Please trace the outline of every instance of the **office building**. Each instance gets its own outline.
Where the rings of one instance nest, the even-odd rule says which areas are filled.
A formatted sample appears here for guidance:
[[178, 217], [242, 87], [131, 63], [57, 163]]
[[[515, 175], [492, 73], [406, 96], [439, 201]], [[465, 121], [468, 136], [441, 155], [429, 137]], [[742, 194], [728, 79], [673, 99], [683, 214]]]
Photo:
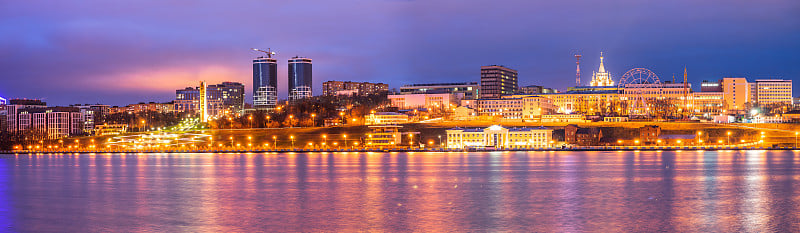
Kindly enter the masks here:
[[461, 99], [478, 99], [480, 86], [477, 82], [462, 82], [458, 83], [435, 83], [417, 84], [413, 84], [407, 85], [400, 87], [400, 94], [433, 94], [448, 93], [462, 96]]
[[253, 88], [254, 108], [262, 110], [271, 110], [275, 108], [277, 104], [278, 77], [277, 76], [277, 60], [272, 58], [270, 53], [267, 57], [259, 57], [253, 60]]
[[552, 130], [543, 127], [529, 128], [525, 127], [519, 128], [506, 128], [498, 125], [494, 125], [487, 128], [454, 128], [446, 130], [447, 136], [447, 148], [457, 149], [472, 148], [507, 148], [511, 149], [516, 148], [541, 148], [550, 146], [552, 138]]
[[388, 84], [380, 83], [361, 82], [341, 81], [327, 81], [323, 83], [323, 95], [329, 96], [344, 95], [356, 95], [360, 96], [376, 94], [384, 93], [388, 93]]
[[313, 83], [312, 74], [312, 59], [301, 57], [295, 57], [288, 60], [288, 82], [289, 100], [294, 101], [312, 97], [312, 87]]
[[759, 106], [792, 105], [792, 80], [770, 79], [758, 79], [752, 84], [751, 95], [752, 101]]
[[517, 71], [503, 66], [495, 65], [489, 66], [482, 66], [481, 69], [480, 94], [480, 98], [488, 99], [491, 98], [499, 98], [503, 95], [510, 95], [516, 93], [518, 88], [518, 75]]

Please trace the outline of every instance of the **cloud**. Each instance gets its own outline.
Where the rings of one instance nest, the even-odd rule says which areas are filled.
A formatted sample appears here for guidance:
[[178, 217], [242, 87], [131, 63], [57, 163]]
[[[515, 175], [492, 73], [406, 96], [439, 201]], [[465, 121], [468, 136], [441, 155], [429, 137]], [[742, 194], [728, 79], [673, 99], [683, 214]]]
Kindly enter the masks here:
[[574, 82], [574, 52], [583, 53], [582, 66], [584, 81], [599, 64], [599, 51], [607, 52], [607, 68], [616, 75], [634, 67], [649, 67], [663, 78], [682, 71], [683, 66], [689, 66], [691, 80], [716, 79], [726, 75], [765, 76], [791, 78], [800, 76], [799, 62], [800, 42], [800, 2], [787, 0], [753, 1], [650, 1], [628, 0], [596, 1], [575, 0], [555, 1], [456, 1], [452, 0], [402, 1], [109, 1], [94, 0], [70, 2], [29, 0], [0, 2], [0, 87], [0, 93], [6, 97], [49, 98], [51, 103], [62, 105], [99, 99], [110, 104], [120, 105], [142, 101], [168, 101], [174, 98], [174, 90], [194, 85], [202, 78], [210, 82], [237, 81], [251, 86], [251, 59], [259, 55], [248, 48], [271, 48], [278, 52], [280, 95], [286, 96], [286, 59], [296, 55], [314, 58], [315, 91], [320, 93], [321, 83], [327, 80], [347, 80], [384, 82], [393, 87], [416, 82], [478, 81], [480, 65], [499, 64], [519, 69], [521, 84], [540, 84], [563, 89]]

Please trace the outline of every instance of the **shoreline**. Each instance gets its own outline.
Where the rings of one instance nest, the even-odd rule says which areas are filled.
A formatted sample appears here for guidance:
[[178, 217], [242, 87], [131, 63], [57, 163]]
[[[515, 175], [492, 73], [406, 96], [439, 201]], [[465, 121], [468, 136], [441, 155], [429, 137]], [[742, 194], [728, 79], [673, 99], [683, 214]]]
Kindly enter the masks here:
[[780, 150], [785, 151], [800, 150], [800, 147], [708, 147], [698, 146], [676, 147], [627, 147], [623, 146], [615, 147], [610, 146], [606, 147], [598, 146], [596, 147], [549, 148], [525, 148], [515, 149], [511, 148], [495, 149], [481, 149], [477, 148], [469, 149], [425, 148], [403, 148], [381, 149], [377, 148], [357, 149], [244, 149], [200, 150], [82, 150], [78, 151], [70, 150], [62, 151], [58, 150], [54, 151], [30, 151], [26, 150], [0, 151], [0, 154], [54, 154], [77, 153], [298, 153], [319, 152], [323, 153], [342, 152], [379, 152], [383, 153], [400, 152], [520, 152], [524, 151], [541, 152], [548, 151], [552, 152], [565, 151], [681, 151], [685, 150], [706, 151], [741, 150]]

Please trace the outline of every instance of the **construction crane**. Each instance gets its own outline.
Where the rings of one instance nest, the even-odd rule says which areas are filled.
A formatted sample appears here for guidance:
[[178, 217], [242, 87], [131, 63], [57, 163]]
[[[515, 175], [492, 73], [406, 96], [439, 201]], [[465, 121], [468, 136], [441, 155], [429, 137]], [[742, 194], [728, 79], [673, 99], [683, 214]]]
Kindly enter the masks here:
[[265, 55], [266, 53], [268, 58], [272, 58], [272, 55], [275, 55], [276, 53], [271, 51], [271, 50], [269, 47], [267, 51], [262, 50], [254, 48], [251, 48], [252, 50], [265, 53]]

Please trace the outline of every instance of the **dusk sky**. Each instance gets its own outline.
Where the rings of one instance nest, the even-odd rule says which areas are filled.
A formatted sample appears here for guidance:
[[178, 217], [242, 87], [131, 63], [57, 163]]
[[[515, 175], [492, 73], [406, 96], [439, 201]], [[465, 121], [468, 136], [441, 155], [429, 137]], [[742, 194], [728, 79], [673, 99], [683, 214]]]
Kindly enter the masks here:
[[119, 105], [150, 101], [165, 102], [175, 99], [175, 89], [198, 85], [199, 79], [210, 82], [234, 81], [246, 84], [248, 102], [252, 102], [252, 59], [260, 55], [249, 48], [271, 48], [277, 52], [280, 96], [286, 97], [286, 59], [296, 55], [312, 58], [314, 63], [314, 93], [321, 94], [321, 83], [330, 80], [350, 80], [388, 83], [393, 88], [412, 83], [479, 81], [479, 66], [496, 64], [518, 69], [521, 85], [538, 84], [563, 90], [574, 84], [576, 52], [582, 54], [583, 82], [587, 83], [599, 64], [599, 52], [605, 52], [606, 66], [616, 82], [627, 69], [638, 67], [651, 69], [663, 80], [682, 79], [683, 66], [687, 67], [690, 81], [698, 88], [700, 80], [715, 80], [725, 77], [800, 79], [800, 0], [642, 1], [586, 1], [574, 0], [552, 1], [447, 1], [437, 0], [415, 1], [198, 1], [124, 1], [120, 0], [52, 1], [0, 1], [0, 96], [7, 98], [39, 98], [53, 105], [92, 103]]

